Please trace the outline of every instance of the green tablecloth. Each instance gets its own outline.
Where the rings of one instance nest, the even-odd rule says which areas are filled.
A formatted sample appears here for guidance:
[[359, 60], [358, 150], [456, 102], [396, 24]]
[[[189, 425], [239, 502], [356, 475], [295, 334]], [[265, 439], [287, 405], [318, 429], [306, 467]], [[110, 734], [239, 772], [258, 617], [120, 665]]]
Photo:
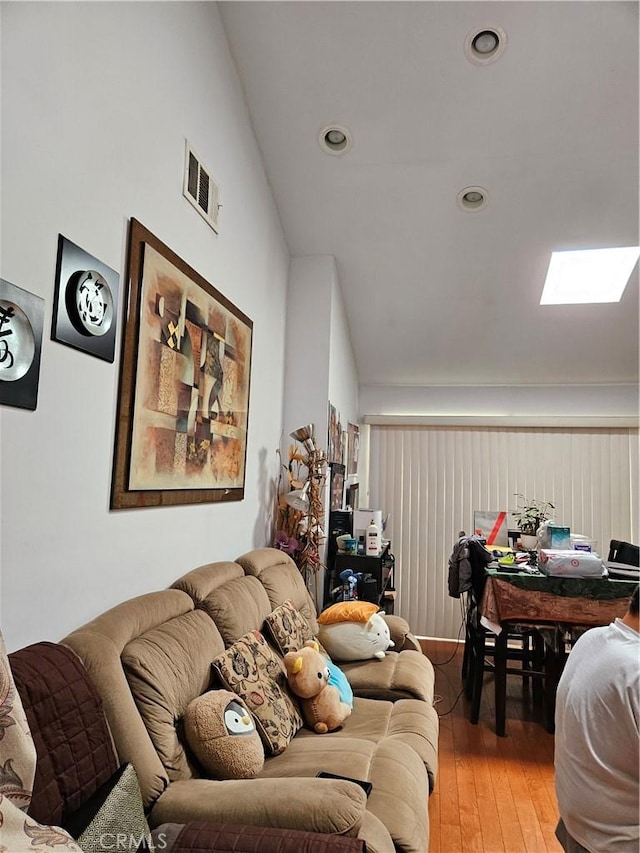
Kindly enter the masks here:
[[601, 578], [579, 578], [553, 577], [523, 573], [502, 572], [487, 568], [487, 579], [480, 607], [480, 614], [494, 624], [513, 622], [548, 625], [579, 625], [588, 626], [605, 625], [625, 613], [628, 600], [637, 586], [636, 581]]
[[488, 567], [487, 574], [507, 582], [520, 589], [533, 591], [544, 592], [567, 597], [581, 597], [600, 600], [609, 600], [630, 597], [637, 585], [637, 581], [607, 578], [588, 578], [557, 577], [519, 572], [503, 572]]

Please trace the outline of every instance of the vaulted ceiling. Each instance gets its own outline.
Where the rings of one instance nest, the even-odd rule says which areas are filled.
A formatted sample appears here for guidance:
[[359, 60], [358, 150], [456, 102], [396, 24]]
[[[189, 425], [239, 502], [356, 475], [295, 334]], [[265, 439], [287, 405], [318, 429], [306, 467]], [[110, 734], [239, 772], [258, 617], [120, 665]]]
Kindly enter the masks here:
[[[552, 250], [638, 245], [639, 130], [638, 7], [637, 2], [427, 2], [336, 2], [220, 2], [219, 6], [291, 255], [333, 254], [341, 282], [360, 380], [363, 384], [404, 385], [618, 383], [638, 381], [638, 270], [618, 304], [540, 306], [539, 300]], [[466, 56], [467, 38], [484, 29], [502, 30], [504, 48], [496, 60], [478, 65]], [[353, 140], [349, 151], [339, 156], [326, 153], [319, 143], [320, 130], [334, 123], [347, 127]], [[472, 212], [460, 208], [457, 193], [472, 185], [487, 190], [487, 206]]]

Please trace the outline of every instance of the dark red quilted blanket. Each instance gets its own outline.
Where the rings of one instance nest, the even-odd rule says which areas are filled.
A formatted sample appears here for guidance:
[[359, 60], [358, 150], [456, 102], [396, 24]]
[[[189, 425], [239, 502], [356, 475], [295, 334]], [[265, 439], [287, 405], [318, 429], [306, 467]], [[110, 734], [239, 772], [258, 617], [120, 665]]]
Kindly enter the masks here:
[[[180, 829], [174, 825], [169, 825], [166, 840], [170, 842], [167, 849], [172, 853], [366, 853], [365, 842], [354, 838], [294, 830], [253, 826], [238, 826], [192, 822]], [[158, 848], [165, 842], [157, 835], [163, 833], [164, 827], [160, 827], [153, 832]], [[176, 831], [174, 836], [172, 829]]]
[[89, 679], [79, 658], [66, 646], [41, 641], [9, 655], [9, 661], [16, 685], [24, 706], [37, 751], [37, 767], [29, 815], [43, 825], [61, 825], [117, 770], [118, 762], [99, 696]]

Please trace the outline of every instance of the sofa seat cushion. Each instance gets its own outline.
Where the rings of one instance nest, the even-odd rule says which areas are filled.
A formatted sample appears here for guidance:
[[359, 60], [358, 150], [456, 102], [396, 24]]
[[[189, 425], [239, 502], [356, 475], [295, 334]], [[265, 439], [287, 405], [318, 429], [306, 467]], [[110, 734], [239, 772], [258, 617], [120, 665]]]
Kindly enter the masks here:
[[355, 695], [367, 698], [377, 698], [393, 701], [402, 698], [415, 698], [433, 704], [435, 677], [433, 666], [428, 658], [420, 652], [407, 650], [400, 652], [387, 652], [383, 660], [373, 659], [359, 661], [341, 662], [340, 666], [347, 677]]
[[213, 660], [213, 666], [223, 686], [240, 697], [252, 713], [267, 753], [276, 755], [285, 750], [291, 739], [304, 723], [298, 707], [287, 687], [284, 667], [281, 661], [258, 630], [246, 634]]
[[149, 817], [150, 826], [155, 827], [167, 822], [186, 823], [193, 821], [240, 823], [352, 835], [356, 836], [366, 808], [366, 796], [360, 787], [350, 783], [337, 781], [329, 787], [323, 787], [323, 779], [305, 779], [303, 785], [299, 778], [288, 779], [282, 778], [277, 785], [268, 777], [246, 780], [217, 780], [194, 779], [172, 783], [157, 801]]
[[365, 740], [361, 738], [347, 737], [335, 738], [335, 732], [321, 735], [302, 729], [281, 755], [268, 757], [258, 778], [277, 778], [314, 777], [321, 771], [327, 771], [354, 778], [367, 780], [372, 759], [377, 747], [375, 740]]
[[[331, 733], [330, 738], [336, 741], [356, 739], [378, 743], [384, 740], [408, 745], [420, 758], [426, 767], [429, 778], [429, 789], [433, 790], [437, 773], [437, 760], [439, 721], [435, 708], [422, 701], [413, 699], [399, 700], [395, 703], [355, 697], [352, 715], [346, 719], [342, 728]], [[296, 741], [310, 739], [323, 740], [326, 736], [318, 735], [306, 729], [302, 729], [296, 737]]]
[[[368, 741], [345, 734], [337, 738], [337, 732], [321, 735], [300, 732], [282, 755], [267, 759], [260, 777], [272, 779], [314, 776], [322, 770], [372, 782], [373, 788], [367, 800], [367, 809], [381, 821], [391, 834], [396, 850], [414, 853], [425, 853], [428, 849], [428, 838], [426, 832], [428, 821], [426, 816], [429, 787], [424, 765], [412, 747], [394, 738], [383, 737], [377, 742], [373, 738]], [[389, 716], [395, 706], [389, 705]]]

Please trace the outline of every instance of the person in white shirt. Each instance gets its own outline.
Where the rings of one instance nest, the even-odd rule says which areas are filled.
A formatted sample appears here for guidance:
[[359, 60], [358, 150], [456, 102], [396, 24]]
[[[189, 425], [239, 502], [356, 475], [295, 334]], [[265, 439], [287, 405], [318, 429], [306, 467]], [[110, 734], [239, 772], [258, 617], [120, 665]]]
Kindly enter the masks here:
[[556, 834], [566, 853], [637, 853], [640, 849], [640, 786], [639, 775], [640, 753], [640, 637], [639, 588], [635, 589], [625, 616], [607, 626], [590, 629], [579, 638], [570, 654], [558, 685], [555, 724], [555, 784], [560, 816]]

